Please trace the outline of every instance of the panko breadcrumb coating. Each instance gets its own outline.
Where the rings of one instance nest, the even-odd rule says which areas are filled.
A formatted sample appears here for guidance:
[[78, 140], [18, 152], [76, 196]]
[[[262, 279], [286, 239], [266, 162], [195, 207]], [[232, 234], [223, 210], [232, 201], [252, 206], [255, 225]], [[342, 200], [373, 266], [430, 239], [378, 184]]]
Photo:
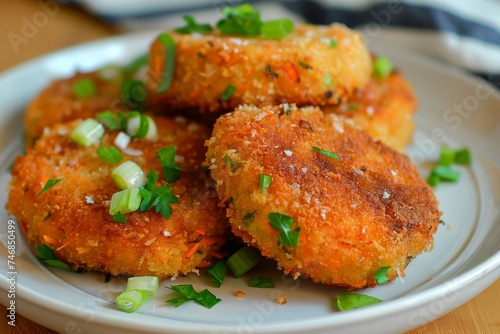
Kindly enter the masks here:
[[414, 129], [413, 115], [417, 107], [417, 99], [413, 90], [409, 82], [398, 72], [393, 72], [385, 78], [379, 78], [374, 75], [367, 85], [350, 96], [347, 101], [337, 105], [328, 105], [321, 108], [325, 113], [335, 113], [344, 117], [352, 120], [372, 137], [381, 141], [396, 150], [402, 152], [410, 142]]
[[[85, 73], [77, 73], [69, 78], [58, 79], [54, 81], [40, 92], [30, 103], [27, 108], [24, 119], [26, 134], [26, 143], [28, 147], [31, 147], [36, 139], [41, 136], [45, 128], [60, 123], [72, 121], [76, 119], [92, 117], [97, 113], [102, 111], [111, 109], [119, 104], [120, 100], [120, 93], [121, 77], [105, 80], [99, 75], [99, 71]], [[73, 90], [73, 85], [83, 79], [91, 79], [95, 84], [96, 90], [93, 96], [82, 99], [77, 98]]]
[[[339, 24], [327, 26], [300, 25], [289, 35], [281, 39], [248, 38], [239, 36], [228, 36], [215, 32], [202, 35], [198, 34], [180, 34], [174, 31], [167, 32], [174, 40], [176, 49], [173, 81], [167, 92], [153, 96], [154, 104], [167, 105], [176, 109], [198, 107], [202, 111], [219, 111], [233, 108], [241, 104], [277, 104], [285, 102], [291, 102], [301, 105], [323, 105], [343, 100], [354, 91], [366, 85], [369, 81], [372, 69], [372, 60], [360, 34]], [[148, 87], [155, 92], [159, 86], [165, 70], [166, 54], [164, 45], [157, 40], [152, 45], [150, 51], [150, 72], [148, 76]], [[221, 95], [230, 84], [236, 89], [225, 102], [221, 99]]]
[[[242, 238], [248, 244], [259, 248], [263, 255], [276, 260], [279, 268], [295, 276], [303, 275], [317, 282], [348, 287], [354, 289], [376, 286], [375, 274], [380, 268], [389, 266], [388, 275], [390, 281], [403, 273], [411, 258], [433, 247], [433, 236], [439, 223], [440, 213], [437, 200], [432, 190], [420, 176], [407, 157], [376, 141], [335, 114], [326, 115], [320, 110], [312, 107], [301, 109], [285, 104], [278, 107], [257, 107], [244, 106], [219, 118], [214, 128], [213, 136], [207, 143], [206, 165], [210, 169], [221, 202], [228, 205], [227, 213], [234, 233]], [[280, 231], [271, 227], [269, 213], [278, 213], [293, 218], [294, 222], [289, 229], [289, 233], [298, 233], [297, 246], [280, 244], [279, 239]], [[273, 177], [269, 187], [261, 191], [259, 181], [261, 174]], [[313, 147], [338, 154], [339, 160], [316, 151]]]
[[[94, 270], [116, 275], [154, 275], [161, 278], [174, 275], [185, 274], [210, 265], [211, 257], [225, 241], [224, 233], [229, 226], [223, 209], [218, 206], [217, 196], [208, 176], [196, 169], [204, 160], [204, 142], [210, 135], [210, 130], [201, 125], [180, 119], [175, 120], [154, 117], [158, 130], [158, 137], [156, 141], [133, 139], [129, 147], [143, 152], [137, 156], [126, 155], [123, 161], [130, 160], [135, 161], [147, 175], [150, 169], [159, 174], [157, 187], [165, 184], [161, 162], [156, 156], [157, 150], [175, 145], [177, 165], [192, 172], [195, 176], [181, 171], [181, 179], [170, 184], [173, 194], [178, 197], [178, 203], [170, 204], [173, 211], [167, 220], [153, 209], [145, 213], [135, 212], [125, 214], [129, 221], [124, 224], [113, 222], [109, 210], [109, 202], [113, 194], [119, 190], [111, 178], [111, 171], [117, 166], [103, 162], [96, 153], [98, 144], [83, 148], [70, 140], [69, 133], [81, 120], [55, 126], [38, 140], [34, 148], [28, 150], [26, 156], [17, 158], [13, 167], [7, 211], [16, 216], [31, 245], [46, 244], [54, 248], [56, 255], [74, 269]], [[118, 131], [107, 131], [103, 138], [103, 146], [112, 146]], [[41, 195], [36, 197], [49, 179], [64, 179]]]

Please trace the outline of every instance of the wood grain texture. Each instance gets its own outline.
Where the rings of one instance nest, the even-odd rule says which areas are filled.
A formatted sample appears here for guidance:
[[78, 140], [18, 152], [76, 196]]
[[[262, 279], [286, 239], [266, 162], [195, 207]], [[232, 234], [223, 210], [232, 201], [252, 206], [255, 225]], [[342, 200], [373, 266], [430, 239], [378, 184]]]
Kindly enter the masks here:
[[[117, 34], [114, 30], [93, 17], [71, 6], [59, 6], [54, 15], [50, 16], [40, 5], [37, 0], [1, 0], [0, 5], [0, 11], [2, 18], [0, 22], [0, 48], [2, 52], [0, 59], [0, 71], [49, 52], [80, 43]], [[405, 334], [459, 334], [468, 333], [489, 334], [500, 333], [500, 280], [497, 280], [494, 284], [478, 296], [466, 304], [450, 313], [426, 325], [408, 332]], [[31, 334], [53, 334], [56, 333], [35, 323], [17, 314], [15, 327], [9, 326], [5, 316], [0, 317], [0, 333]], [[26, 22], [34, 22], [38, 24], [27, 37], [23, 37], [23, 26], [27, 26]], [[24, 38], [23, 42], [13, 43], [14, 33]], [[0, 314], [6, 315], [6, 307], [0, 304]], [[43, 19], [43, 12], [47, 17], [46, 23]], [[56, 2], [47, 0], [45, 2]]]

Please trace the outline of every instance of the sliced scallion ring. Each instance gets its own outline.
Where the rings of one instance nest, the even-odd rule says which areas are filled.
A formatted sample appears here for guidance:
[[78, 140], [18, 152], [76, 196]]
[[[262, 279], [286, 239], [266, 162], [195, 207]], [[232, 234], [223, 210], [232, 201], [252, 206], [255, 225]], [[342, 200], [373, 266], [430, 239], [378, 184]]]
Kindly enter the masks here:
[[[175, 60], [176, 47], [175, 42], [171, 36], [167, 34], [163, 33], [158, 36], [156, 40], [152, 46], [152, 64], [157, 70], [156, 72], [159, 76], [160, 83], [155, 92], [159, 93], [167, 92], [172, 82], [174, 74]], [[162, 67], [160, 71], [158, 70], [160, 66]]]
[[149, 128], [149, 123], [148, 119], [145, 115], [141, 113], [136, 111], [131, 111], [127, 118], [127, 125], [126, 130], [127, 134], [132, 137], [139, 138], [144, 138], [148, 132]]
[[115, 300], [117, 308], [124, 312], [131, 313], [135, 311], [147, 301], [148, 297], [148, 292], [141, 290], [136, 289], [132, 290], [128, 290], [120, 294]]
[[245, 246], [232, 255], [226, 262], [227, 265], [231, 270], [236, 277], [240, 277], [243, 275], [256, 265], [257, 265], [260, 260], [260, 255], [253, 247]]
[[139, 290], [146, 291], [149, 297], [157, 295], [159, 283], [159, 278], [156, 276], [138, 276], [136, 277], [132, 277], [128, 278], [127, 282], [127, 286], [126, 290]]
[[111, 175], [115, 183], [120, 189], [124, 189], [132, 187], [140, 187], [144, 186], [147, 182], [147, 178], [143, 171], [137, 164], [132, 161], [126, 161], [118, 166], [112, 171]]
[[99, 142], [101, 137], [104, 135], [105, 131], [103, 125], [93, 119], [86, 119], [77, 126], [69, 135], [71, 140], [80, 145], [87, 147], [95, 143]]
[[120, 131], [116, 137], [115, 136], [114, 144], [119, 148], [123, 150], [128, 147], [129, 144], [131, 140], [131, 137], [127, 134], [123, 132]]
[[109, 211], [110, 215], [114, 215], [119, 212], [123, 214], [126, 213], [133, 212], [139, 209], [142, 198], [139, 187], [131, 187], [133, 188], [128, 188], [113, 194], [111, 200]]

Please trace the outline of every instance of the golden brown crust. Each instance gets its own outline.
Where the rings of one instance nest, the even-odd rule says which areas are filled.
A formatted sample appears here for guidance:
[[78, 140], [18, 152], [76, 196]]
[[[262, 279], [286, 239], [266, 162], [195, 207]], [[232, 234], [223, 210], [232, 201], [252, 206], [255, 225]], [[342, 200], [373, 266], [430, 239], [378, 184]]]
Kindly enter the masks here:
[[[168, 105], [175, 109], [193, 107], [197, 107], [204, 111], [217, 111], [233, 108], [241, 104], [277, 104], [285, 102], [291, 102], [303, 105], [323, 105], [329, 103], [336, 103], [338, 99], [343, 99], [356, 89], [365, 86], [371, 76], [372, 64], [369, 52], [361, 38], [360, 34], [336, 23], [330, 26], [299, 25], [290, 35], [282, 39], [274, 40], [258, 38], [243, 38], [239, 36], [222, 36], [216, 32], [211, 34], [199, 35], [182, 35], [171, 31], [167, 33], [175, 40], [176, 52], [173, 82], [168, 91], [155, 96], [153, 104]], [[148, 85], [153, 92], [158, 88], [166, 57], [163, 44], [157, 41], [152, 46], [150, 52], [151, 65]], [[229, 84], [235, 86], [236, 90], [226, 102], [220, 100], [221, 95]], [[333, 47], [329, 45], [329, 39], [336, 40], [337, 46]]]
[[378, 78], [373, 76], [367, 85], [350, 96], [347, 101], [337, 105], [330, 105], [322, 107], [324, 113], [335, 113], [344, 117], [352, 120], [372, 137], [381, 141], [396, 150], [402, 152], [406, 146], [410, 143], [414, 128], [413, 115], [417, 107], [417, 99], [412, 87], [400, 73], [394, 72], [385, 78]]
[[[433, 235], [437, 228], [440, 215], [436, 198], [432, 190], [421, 177], [407, 157], [387, 147], [333, 114], [325, 116], [321, 110], [313, 108], [297, 109], [293, 106], [282, 105], [278, 107], [242, 107], [219, 118], [214, 128], [213, 136], [207, 143], [208, 147], [206, 163], [216, 184], [218, 194], [223, 203], [229, 203], [228, 214], [234, 233], [242, 237], [246, 243], [257, 246], [264, 256], [274, 258], [285, 272], [311, 277], [315, 282], [359, 288], [375, 285], [374, 273], [383, 266], [390, 266], [389, 279], [402, 275], [408, 260], [433, 246]], [[269, 225], [269, 212], [278, 212], [292, 217], [295, 221], [293, 228], [301, 227], [297, 247], [278, 247], [278, 235]], [[261, 193], [259, 189], [259, 174], [271, 175], [273, 179], [269, 188]], [[313, 151], [312, 146], [338, 153], [339, 161]], [[253, 223], [243, 222], [243, 216], [253, 212]], [[233, 162], [234, 173], [224, 161], [225, 155]]]
[[[205, 127], [192, 122], [178, 122], [164, 118], [154, 118], [160, 132], [157, 141], [133, 140], [129, 147], [143, 151], [142, 155], [135, 157], [125, 155], [125, 160], [134, 160], [146, 172], [153, 170], [160, 174], [160, 184], [164, 184], [161, 164], [155, 153], [161, 148], [175, 145], [178, 165], [196, 173], [197, 178], [183, 172], [181, 179], [171, 185], [173, 193], [180, 201], [176, 204], [171, 204], [173, 211], [168, 221], [152, 210], [146, 213], [135, 212], [127, 214], [128, 224], [115, 223], [108, 212], [111, 195], [119, 190], [111, 179], [110, 173], [117, 166], [104, 163], [96, 154], [96, 145], [85, 148], [70, 141], [68, 134], [80, 121], [55, 126], [40, 138], [33, 149], [29, 149], [26, 156], [18, 157], [12, 170], [12, 179], [7, 210], [16, 217], [23, 228], [30, 243], [34, 245], [47, 244], [54, 248], [58, 257], [76, 268], [100, 271], [113, 274], [169, 276], [188, 273], [209, 264], [211, 251], [217, 251], [224, 239], [223, 235], [228, 225], [223, 209], [217, 206], [217, 196], [206, 175], [194, 169], [203, 162], [205, 149], [202, 145], [211, 132]], [[65, 179], [37, 198], [35, 196], [49, 179], [63, 178]], [[108, 132], [103, 138], [104, 145], [112, 145], [117, 132]], [[198, 247], [192, 256], [184, 258], [193, 247]]]

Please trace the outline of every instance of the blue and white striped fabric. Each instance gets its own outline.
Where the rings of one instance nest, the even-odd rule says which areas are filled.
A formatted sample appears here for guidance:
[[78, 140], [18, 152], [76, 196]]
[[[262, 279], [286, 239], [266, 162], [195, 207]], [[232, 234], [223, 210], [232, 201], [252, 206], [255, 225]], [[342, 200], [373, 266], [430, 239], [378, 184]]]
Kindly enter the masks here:
[[341, 22], [352, 28], [357, 28], [362, 32], [368, 45], [372, 42], [380, 42], [410, 49], [458, 66], [478, 75], [500, 88], [500, 0], [315, 0], [250, 1], [228, 0], [194, 0], [184, 1], [144, 0], [77, 0], [78, 3], [125, 31], [149, 29], [153, 28], [166, 29], [183, 25], [181, 14], [196, 15], [198, 21], [214, 22], [218, 19], [220, 9], [225, 6], [232, 6], [247, 2], [253, 3], [261, 12], [265, 19], [284, 17], [290, 17], [296, 21], [305, 21], [317, 24], [328, 24], [332, 22]]

